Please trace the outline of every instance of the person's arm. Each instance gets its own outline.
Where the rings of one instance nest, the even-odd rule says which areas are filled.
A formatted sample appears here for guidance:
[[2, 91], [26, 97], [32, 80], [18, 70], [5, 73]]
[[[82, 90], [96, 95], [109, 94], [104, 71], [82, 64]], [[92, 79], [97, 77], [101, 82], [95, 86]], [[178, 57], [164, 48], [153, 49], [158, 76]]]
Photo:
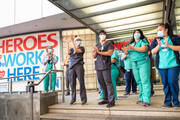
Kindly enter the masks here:
[[[157, 39], [158, 44], [158, 45], [151, 50], [152, 54], [152, 55], [157, 54], [158, 50], [159, 51], [161, 44], [160, 39]], [[156, 39], [155, 39], [152, 44], [151, 46], [153, 46], [151, 47], [155, 46], [155, 41]]]
[[168, 38], [163, 39], [165, 40], [167, 47], [168, 47], [173, 50], [176, 51], [180, 51], [180, 46], [170, 45], [167, 39]]
[[116, 62], [116, 58], [112, 58], [111, 61], [111, 63], [115, 63]]
[[49, 57], [48, 55], [48, 57], [45, 55], [44, 54], [41, 62], [44, 66], [45, 65], [48, 63]]
[[96, 58], [97, 57], [97, 53], [94, 49], [93, 51], [93, 58]]
[[112, 56], [114, 50], [112, 49], [109, 50], [104, 52], [100, 52], [96, 46], [95, 45], [94, 49], [98, 55], [99, 54], [105, 56]]
[[58, 57], [57, 56], [53, 54], [52, 56], [53, 64], [56, 64], [58, 61]]
[[126, 59], [127, 55], [125, 53], [125, 55], [121, 57], [121, 59], [122, 61]]
[[69, 43], [71, 42], [67, 39], [66, 38], [67, 46], [67, 51], [69, 56], [72, 52], [69, 47]]
[[75, 43], [74, 38], [71, 34], [71, 39], [75, 53], [83, 53], [83, 51], [82, 50], [77, 48], [76, 44]]
[[135, 47], [131, 45], [130, 46], [129, 44], [128, 49], [133, 50], [140, 52], [146, 52], [146, 51], [148, 47], [145, 45], [141, 47]]

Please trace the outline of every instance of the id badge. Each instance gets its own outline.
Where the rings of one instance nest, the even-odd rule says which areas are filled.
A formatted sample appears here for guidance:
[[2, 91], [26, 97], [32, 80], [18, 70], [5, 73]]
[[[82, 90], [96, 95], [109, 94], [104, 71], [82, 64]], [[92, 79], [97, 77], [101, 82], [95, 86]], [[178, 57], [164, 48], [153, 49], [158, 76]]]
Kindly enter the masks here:
[[162, 46], [161, 44], [162, 51], [167, 51], [167, 45], [163, 44]]

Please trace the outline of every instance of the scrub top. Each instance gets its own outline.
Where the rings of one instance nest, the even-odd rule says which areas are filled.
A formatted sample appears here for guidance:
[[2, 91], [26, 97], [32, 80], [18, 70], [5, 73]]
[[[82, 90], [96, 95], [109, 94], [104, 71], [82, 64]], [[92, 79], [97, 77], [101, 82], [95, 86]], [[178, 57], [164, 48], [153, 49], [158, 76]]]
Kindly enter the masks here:
[[77, 49], [80, 49], [84, 52], [80, 53], [75, 53], [73, 48], [70, 49], [71, 51], [69, 65], [70, 70], [72, 68], [77, 64], [84, 64], [83, 59], [83, 55], [85, 52], [85, 48], [82, 46], [81, 46]]
[[[159, 51], [159, 68], [161, 69], [165, 69], [175, 67], [179, 66], [178, 65], [176, 61], [176, 57], [173, 50], [167, 47], [164, 39], [162, 39], [160, 40], [161, 44]], [[174, 45], [173, 44], [169, 36], [167, 36], [168, 41], [170, 45]]]
[[[129, 55], [129, 53], [125, 59], [124, 58], [125, 69], [128, 70], [132, 69], [132, 65], [131, 60]], [[124, 54], [123, 52], [122, 57], [125, 56], [125, 52]]]
[[116, 59], [116, 62], [111, 65], [111, 69], [114, 69], [114, 67], [118, 68], [120, 66], [119, 63], [119, 56], [117, 51], [115, 50], [112, 55], [111, 58], [112, 59]]
[[[135, 61], [146, 60], [148, 59], [148, 48], [146, 52], [140, 52], [133, 50], [128, 50], [129, 52], [129, 56], [130, 54], [131, 61]], [[146, 39], [141, 40], [141, 39], [137, 42], [138, 43], [134, 42], [129, 45], [132, 45], [136, 47], [141, 47], [146, 45], [150, 45], [149, 44]]]
[[[106, 56], [98, 54], [97, 53], [97, 57], [95, 63], [95, 69], [98, 70], [107, 70], [111, 68], [111, 56]], [[107, 41], [102, 45], [99, 43], [95, 46], [100, 50], [98, 51], [105, 52], [109, 50], [114, 50], [114, 46], [111, 41]]]

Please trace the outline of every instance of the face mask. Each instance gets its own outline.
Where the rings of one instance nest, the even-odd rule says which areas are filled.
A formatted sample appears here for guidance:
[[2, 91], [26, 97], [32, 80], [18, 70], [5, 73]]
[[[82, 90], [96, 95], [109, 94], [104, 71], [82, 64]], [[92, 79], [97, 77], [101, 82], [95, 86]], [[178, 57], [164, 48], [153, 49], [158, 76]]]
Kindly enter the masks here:
[[134, 39], [140, 39], [140, 34], [139, 33], [135, 33], [134, 35]]
[[100, 35], [99, 38], [100, 36], [100, 41], [102, 41], [106, 39], [106, 35]]
[[48, 52], [51, 53], [52, 53], [52, 49], [48, 49]]
[[158, 31], [157, 36], [160, 37], [164, 37], [164, 33], [162, 31]]
[[83, 43], [80, 41], [76, 41], [76, 45], [79, 46]]

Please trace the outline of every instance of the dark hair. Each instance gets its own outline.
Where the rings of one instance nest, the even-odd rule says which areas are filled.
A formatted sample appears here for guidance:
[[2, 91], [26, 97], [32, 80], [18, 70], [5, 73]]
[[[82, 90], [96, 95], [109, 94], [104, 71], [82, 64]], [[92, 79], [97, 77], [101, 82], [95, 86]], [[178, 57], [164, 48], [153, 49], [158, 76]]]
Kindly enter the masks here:
[[170, 37], [173, 36], [173, 31], [171, 26], [167, 23], [163, 24], [165, 23], [162, 23], [157, 26], [161, 26], [165, 28], [166, 29], [168, 29], [168, 32], [167, 33]]
[[100, 29], [99, 34], [102, 33], [106, 34], [107, 33], [103, 30], [101, 30]]
[[[144, 41], [145, 42], [147, 42], [147, 39], [144, 35], [141, 29], [137, 29], [135, 30], [134, 30], [133, 34], [132, 39], [129, 44], [133, 43], [134, 41], [135, 43], [134, 35], [136, 31], [139, 31], [140, 33], [140, 39]], [[143, 40], [146, 39], [146, 41]]]

